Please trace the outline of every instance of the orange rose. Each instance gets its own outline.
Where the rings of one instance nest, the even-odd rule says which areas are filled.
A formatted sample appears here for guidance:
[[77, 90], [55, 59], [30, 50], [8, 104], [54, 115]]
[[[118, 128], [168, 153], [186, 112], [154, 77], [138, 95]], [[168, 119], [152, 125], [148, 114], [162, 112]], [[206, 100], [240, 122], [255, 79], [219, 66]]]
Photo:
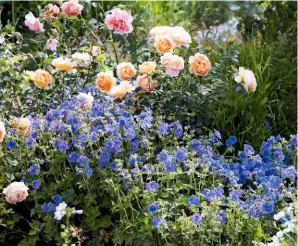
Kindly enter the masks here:
[[175, 50], [176, 45], [172, 38], [170, 38], [165, 36], [163, 37], [159, 37], [155, 39], [154, 45], [156, 49], [159, 53], [173, 52], [174, 48]]
[[146, 61], [148, 62], [145, 62], [140, 65], [139, 66], [139, 70], [141, 74], [151, 74], [156, 68], [156, 62]]
[[122, 97], [127, 93], [135, 89], [135, 87], [131, 85], [129, 81], [123, 81], [118, 85], [113, 87], [110, 91], [110, 96], [115, 97], [113, 98], [118, 99]]
[[107, 92], [111, 90], [114, 85], [115, 87], [116, 81], [116, 79], [114, 77], [112, 72], [111, 71], [107, 71], [105, 72], [101, 72], [97, 75], [96, 84], [97, 88], [101, 91]]
[[52, 64], [56, 69], [56, 70], [61, 71], [73, 72], [73, 68], [78, 64], [69, 58], [59, 57], [60, 58], [53, 59]]
[[35, 71], [33, 77], [33, 81], [36, 86], [40, 88], [48, 88], [52, 82], [52, 76], [46, 71], [39, 69]]
[[152, 79], [150, 76], [149, 78], [147, 74], [143, 74], [145, 75], [140, 75], [137, 77], [137, 81], [140, 88], [145, 92], [151, 92], [155, 90], [157, 86], [157, 81]]
[[199, 53], [196, 53], [195, 56], [193, 56], [189, 57], [189, 61], [190, 67], [189, 69], [190, 73], [195, 74], [193, 75], [205, 76], [208, 74], [211, 69], [211, 64], [207, 56], [204, 55]]
[[20, 118], [18, 121], [17, 131], [16, 129], [17, 134], [22, 135], [27, 135], [25, 134], [29, 131], [30, 125], [30, 120], [27, 118]]
[[134, 67], [131, 63], [124, 62], [119, 64], [118, 63], [117, 70], [117, 76], [123, 80], [129, 80], [136, 75], [136, 71]]

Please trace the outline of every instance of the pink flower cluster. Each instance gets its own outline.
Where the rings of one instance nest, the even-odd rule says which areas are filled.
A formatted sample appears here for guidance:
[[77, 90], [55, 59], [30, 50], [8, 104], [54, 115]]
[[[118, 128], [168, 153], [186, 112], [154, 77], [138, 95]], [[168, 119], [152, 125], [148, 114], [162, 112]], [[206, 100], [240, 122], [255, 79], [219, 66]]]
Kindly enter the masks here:
[[31, 12], [25, 16], [25, 25], [30, 28], [28, 29], [37, 33], [40, 33], [45, 31], [44, 28], [43, 22], [42, 24], [39, 19], [34, 17], [34, 16]]
[[106, 20], [105, 18], [105, 23], [107, 26], [109, 30], [114, 30], [114, 33], [119, 34], [121, 35], [130, 33], [133, 31], [133, 27], [132, 24], [133, 18], [130, 13], [124, 10], [118, 9], [120, 8], [116, 8], [112, 10], [111, 9], [111, 13], [107, 15]]
[[[78, 0], [70, 0], [62, 4], [61, 10], [62, 9], [63, 14], [69, 17], [77, 16], [77, 15], [81, 14], [82, 10], [83, 10], [84, 6], [80, 4]], [[44, 31], [44, 24], [40, 22], [39, 18], [34, 17], [34, 16], [31, 12], [25, 16], [25, 25], [30, 28], [28, 29], [37, 33], [45, 32]], [[57, 5], [53, 4], [49, 4], [43, 13], [43, 15], [44, 19], [48, 21], [58, 18], [60, 11], [59, 7]]]

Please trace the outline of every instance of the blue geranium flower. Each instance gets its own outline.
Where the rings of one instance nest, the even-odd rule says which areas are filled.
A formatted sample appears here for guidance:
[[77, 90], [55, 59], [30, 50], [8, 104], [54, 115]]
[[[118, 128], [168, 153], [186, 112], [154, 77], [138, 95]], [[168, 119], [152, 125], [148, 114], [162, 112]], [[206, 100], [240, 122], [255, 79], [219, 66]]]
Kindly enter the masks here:
[[226, 141], [226, 145], [228, 146], [232, 146], [233, 145], [237, 142], [237, 138], [234, 136], [229, 136], [229, 137]]
[[38, 165], [33, 164], [29, 167], [28, 172], [33, 176], [35, 175], [38, 174], [39, 170], [37, 166]]
[[67, 159], [70, 161], [68, 162], [75, 163], [77, 162], [79, 157], [80, 157], [80, 154], [76, 152], [72, 152], [67, 155]]
[[158, 154], [157, 155], [157, 160], [161, 163], [165, 163], [168, 159], [169, 161], [169, 156], [167, 152], [163, 151], [162, 151]]
[[182, 162], [185, 161], [188, 155], [187, 150], [184, 146], [183, 148], [181, 148], [175, 151], [175, 157], [178, 162]]
[[146, 184], [146, 190], [153, 192], [158, 192], [159, 188], [158, 184], [154, 181], [152, 181]]
[[202, 218], [200, 214], [198, 213], [196, 213], [192, 215], [191, 218], [192, 223], [196, 225], [201, 225], [202, 223]]
[[163, 218], [157, 217], [153, 217], [152, 220], [152, 224], [154, 228], [158, 228], [162, 225], [166, 226], [166, 222]]
[[69, 148], [69, 145], [67, 141], [58, 139], [55, 141], [55, 148], [59, 151], [66, 153], [66, 152]]
[[168, 123], [164, 122], [162, 122], [158, 127], [158, 132], [162, 135], [168, 135], [170, 132], [170, 125]]
[[125, 136], [127, 139], [131, 141], [136, 138], [137, 135], [134, 129], [130, 128], [129, 128], [125, 130]]
[[224, 212], [220, 211], [221, 212], [217, 212], [216, 215], [220, 220], [221, 224], [224, 224], [227, 220], [227, 218]]
[[43, 213], [47, 213], [52, 212], [56, 210], [56, 205], [54, 203], [50, 202], [46, 203], [46, 202], [41, 205], [41, 209]]
[[84, 169], [85, 172], [88, 177], [89, 175], [89, 177], [93, 175], [93, 169], [88, 165], [86, 165]]
[[100, 154], [99, 161], [99, 167], [105, 167], [110, 160], [110, 154], [108, 152], [104, 151]]
[[195, 195], [191, 195], [188, 200], [188, 204], [192, 206], [199, 206], [200, 205], [200, 201], [198, 197]]
[[148, 208], [148, 212], [153, 213], [155, 213], [159, 208], [159, 206], [155, 203], [153, 202], [149, 204]]
[[170, 160], [169, 160], [165, 162], [163, 166], [164, 170], [169, 173], [170, 172], [175, 172], [176, 170], [176, 163], [174, 161]]
[[28, 136], [25, 140], [25, 144], [28, 148], [32, 148], [33, 147], [35, 143], [35, 139], [31, 136]]
[[40, 188], [40, 182], [37, 178], [35, 181], [34, 179], [31, 183], [33, 189], [36, 190]]
[[57, 194], [53, 196], [52, 199], [56, 204], [58, 204], [62, 202], [63, 200], [61, 195]]
[[275, 209], [275, 206], [274, 201], [270, 200], [272, 201], [268, 201], [263, 203], [261, 208], [263, 213], [265, 214], [263, 215], [268, 215], [273, 213]]
[[13, 149], [17, 147], [17, 145], [16, 141], [12, 140], [8, 140], [6, 146], [6, 150], [8, 150]]

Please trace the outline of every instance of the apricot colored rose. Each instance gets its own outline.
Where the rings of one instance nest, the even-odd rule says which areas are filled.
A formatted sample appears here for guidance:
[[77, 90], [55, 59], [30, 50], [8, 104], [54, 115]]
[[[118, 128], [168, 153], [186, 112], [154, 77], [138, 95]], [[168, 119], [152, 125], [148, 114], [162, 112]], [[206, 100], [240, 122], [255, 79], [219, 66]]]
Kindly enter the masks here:
[[17, 131], [16, 129], [17, 134], [22, 135], [27, 135], [25, 134], [29, 131], [30, 125], [30, 120], [27, 118], [20, 118], [18, 121]]
[[136, 71], [134, 67], [131, 63], [124, 62], [119, 64], [118, 63], [117, 70], [117, 76], [123, 80], [129, 80], [136, 75]]
[[152, 79], [150, 76], [149, 78], [147, 74], [143, 74], [145, 75], [140, 75], [137, 77], [137, 81], [139, 86], [142, 90], [142, 91], [147, 92], [151, 92], [155, 90], [157, 86], [157, 81]]
[[51, 85], [52, 81], [52, 76], [46, 71], [39, 69], [35, 71], [33, 77], [33, 81], [36, 86], [40, 88], [47, 88]]
[[191, 73], [195, 75], [203, 76], [203, 77], [207, 75], [211, 69], [211, 64], [207, 56], [204, 55], [199, 53], [196, 53], [195, 56], [193, 56], [189, 57], [189, 59], [190, 69], [189, 67], [190, 73]]
[[114, 77], [112, 72], [111, 71], [107, 71], [105, 72], [101, 72], [97, 75], [96, 84], [97, 87], [100, 91], [107, 92], [111, 90], [114, 85], [115, 87], [116, 81], [116, 79]]
[[119, 85], [115, 86], [110, 90], [109, 94], [116, 99], [118, 99], [122, 97], [127, 93], [130, 92], [135, 89], [135, 87], [131, 85], [129, 81], [121, 81]]
[[173, 52], [174, 48], [175, 50], [176, 45], [172, 38], [165, 36], [160, 36], [162, 37], [157, 37], [155, 40], [154, 45], [156, 49], [159, 53], [162, 53]]
[[156, 63], [154, 62], [149, 61], [145, 62], [140, 65], [139, 66], [139, 70], [141, 74], [151, 74], [156, 68]]
[[73, 72], [73, 68], [78, 64], [69, 58], [60, 57], [52, 60], [52, 65], [57, 69], [55, 70], [62, 71]]
[[24, 200], [25, 200], [28, 195], [28, 192], [29, 188], [22, 182], [12, 182], [8, 187], [4, 188], [3, 192], [2, 192], [5, 196], [5, 198], [8, 203], [15, 204]]

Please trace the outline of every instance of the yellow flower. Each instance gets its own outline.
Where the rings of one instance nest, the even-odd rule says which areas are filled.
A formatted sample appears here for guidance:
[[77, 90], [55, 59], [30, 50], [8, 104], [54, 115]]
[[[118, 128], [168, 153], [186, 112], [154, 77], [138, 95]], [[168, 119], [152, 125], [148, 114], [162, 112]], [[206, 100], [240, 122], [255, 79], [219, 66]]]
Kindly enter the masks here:
[[156, 68], [156, 62], [148, 61], [147, 62], [143, 62], [140, 66], [139, 64], [139, 70], [141, 74], [149, 74], [153, 73]]

